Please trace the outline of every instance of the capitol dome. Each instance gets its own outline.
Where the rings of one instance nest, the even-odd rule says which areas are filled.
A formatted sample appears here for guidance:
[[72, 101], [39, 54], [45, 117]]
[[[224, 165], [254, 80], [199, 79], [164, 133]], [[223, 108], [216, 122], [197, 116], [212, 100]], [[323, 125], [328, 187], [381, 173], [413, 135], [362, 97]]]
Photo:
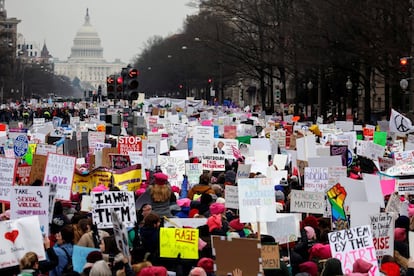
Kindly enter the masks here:
[[86, 12], [84, 24], [79, 28], [73, 41], [74, 42], [71, 48], [71, 54], [67, 62], [88, 62], [86, 63], [95, 62], [103, 62], [103, 47], [101, 47], [101, 41], [97, 32], [90, 22], [90, 18], [89, 13], [87, 8]]

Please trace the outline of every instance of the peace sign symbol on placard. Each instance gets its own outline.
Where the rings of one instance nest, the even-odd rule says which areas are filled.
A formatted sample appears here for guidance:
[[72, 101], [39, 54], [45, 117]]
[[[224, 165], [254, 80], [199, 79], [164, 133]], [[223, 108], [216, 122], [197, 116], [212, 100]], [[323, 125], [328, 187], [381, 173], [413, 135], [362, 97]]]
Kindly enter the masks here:
[[400, 132], [406, 132], [410, 130], [410, 127], [405, 125], [406, 124], [405, 119], [404, 117], [400, 115], [396, 115], [394, 118], [394, 122], [397, 130]]

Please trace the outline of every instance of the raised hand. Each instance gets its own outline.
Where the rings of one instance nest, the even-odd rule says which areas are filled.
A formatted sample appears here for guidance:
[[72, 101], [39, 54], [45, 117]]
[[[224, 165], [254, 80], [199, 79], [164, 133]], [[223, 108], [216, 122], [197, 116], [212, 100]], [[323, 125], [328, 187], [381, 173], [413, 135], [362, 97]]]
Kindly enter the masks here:
[[327, 196], [332, 208], [332, 216], [334, 220], [338, 220], [339, 219], [343, 220], [347, 220], [344, 208], [344, 202], [347, 195], [347, 194], [344, 187], [339, 183], [337, 183], [327, 191]]

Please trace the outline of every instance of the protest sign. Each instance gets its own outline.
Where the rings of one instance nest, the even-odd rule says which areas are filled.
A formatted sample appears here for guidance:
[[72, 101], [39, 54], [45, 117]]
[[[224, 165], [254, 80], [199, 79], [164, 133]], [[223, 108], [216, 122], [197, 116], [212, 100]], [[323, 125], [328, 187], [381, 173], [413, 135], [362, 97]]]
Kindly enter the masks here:
[[49, 186], [55, 184], [57, 188], [57, 192], [55, 198], [63, 200], [70, 200], [73, 178], [74, 170], [75, 172], [76, 157], [69, 156], [49, 153], [47, 159], [45, 171], [43, 181], [44, 186]]
[[15, 181], [15, 185], [30, 185], [29, 178], [30, 180], [30, 176], [31, 166], [27, 164], [21, 164], [17, 166]]
[[243, 178], [249, 178], [251, 170], [251, 164], [239, 164], [237, 169], [236, 176], [236, 184], [238, 181], [238, 179]]
[[37, 254], [39, 261], [47, 259], [44, 249], [42, 235], [38, 218], [37, 216], [30, 216], [28, 217], [20, 218], [15, 220], [3, 221], [0, 222], [0, 236], [2, 237], [0, 240], [0, 253], [1, 257], [0, 264], [0, 269], [13, 266], [18, 266], [20, 260], [26, 252], [32, 251]]
[[238, 186], [227, 185], [225, 188], [225, 206], [226, 208], [239, 209], [239, 203], [238, 190]]
[[260, 240], [256, 239], [239, 238], [227, 239], [221, 236], [212, 236], [212, 241], [213, 255], [215, 255], [216, 271], [216, 276], [223, 276], [232, 275], [233, 269], [238, 268], [243, 271], [243, 275], [261, 275], [261, 249]]
[[214, 136], [214, 128], [212, 127], [198, 126], [194, 128], [193, 137], [193, 155], [196, 156], [209, 155], [213, 153], [214, 145], [214, 140], [212, 139]]
[[350, 165], [348, 161], [348, 146], [346, 145], [330, 145], [330, 155], [333, 156], [341, 156], [342, 166], [348, 166]]
[[372, 215], [376, 214], [380, 212], [380, 204], [376, 202], [361, 202], [355, 201], [350, 204], [349, 212], [351, 218], [351, 222], [350, 226], [353, 227], [364, 225], [366, 225], [367, 221], [369, 221], [371, 215]]
[[276, 244], [272, 244], [268, 243], [270, 244], [261, 244], [261, 251], [262, 265], [263, 269], [276, 269], [280, 268], [280, 259], [279, 246]]
[[339, 182], [341, 177], [347, 177], [347, 167], [345, 166], [332, 166], [328, 167], [328, 188], [332, 187], [334, 185]]
[[211, 154], [213, 155], [203, 155], [202, 158], [202, 166], [203, 170], [208, 170], [208, 171], [212, 170], [217, 171], [225, 171], [225, 155], [215, 154]]
[[305, 191], [314, 192], [322, 192], [326, 191], [329, 187], [328, 167], [305, 167], [304, 170], [304, 189]]
[[372, 264], [373, 266], [369, 271], [369, 275], [378, 276], [379, 274], [378, 262], [376, 256], [375, 248], [373, 242], [373, 238], [371, 229], [369, 225], [365, 225], [339, 231], [331, 232], [328, 235], [332, 256], [340, 260], [344, 274], [351, 273], [353, 269], [353, 265], [356, 260], [360, 258]]
[[195, 185], [199, 183], [199, 178], [203, 171], [202, 168], [202, 164], [198, 163], [185, 163], [185, 170], [186, 168], [185, 174], [187, 175], [189, 184], [191, 186]]
[[33, 186], [14, 186], [11, 190], [11, 203], [10, 207], [11, 215], [11, 219], [15, 219], [23, 217], [32, 216], [38, 216], [41, 230], [43, 234], [48, 234], [49, 222], [49, 187]]
[[181, 156], [177, 157], [175, 157], [159, 155], [158, 158], [158, 164], [163, 172], [168, 176], [168, 180], [171, 185], [181, 187], [181, 184], [183, 180], [183, 176], [185, 173], [185, 158]]
[[36, 154], [41, 155], [47, 156], [49, 152], [50, 153], [57, 153], [57, 149], [56, 145], [44, 144], [37, 144], [36, 149]]
[[92, 210], [92, 218], [95, 225], [96, 223], [98, 228], [112, 228], [113, 224], [111, 216], [111, 211], [115, 211], [119, 216], [120, 220], [124, 223], [125, 227], [134, 227], [136, 220], [136, 213], [134, 196], [133, 192], [121, 191], [107, 191], [103, 192], [91, 192]]
[[170, 228], [160, 227], [160, 257], [172, 258], [176, 258], [180, 255], [181, 259], [198, 259], [198, 248], [199, 230], [190, 228]]
[[276, 208], [274, 190], [271, 179], [267, 178], [248, 178], [246, 179], [240, 179], [238, 185], [238, 192], [240, 216], [240, 221], [244, 223], [250, 222], [271, 221], [276, 221]]
[[111, 154], [109, 155], [111, 164], [111, 168], [116, 170], [123, 169], [127, 168], [127, 167], [131, 166], [131, 163], [129, 155], [119, 154]]
[[97, 248], [84, 247], [82, 246], [74, 245], [73, 247], [72, 260], [74, 271], [79, 272], [77, 273], [82, 273], [85, 265], [87, 261], [86, 260], [88, 254], [95, 251], [99, 252], [99, 249]]
[[116, 213], [113, 209], [111, 212], [111, 216], [113, 225], [113, 229], [117, 247], [121, 253], [125, 256], [129, 256], [128, 236], [127, 231], [119, 217], [118, 213]]
[[298, 212], [316, 214], [324, 214], [325, 212], [326, 206], [325, 193], [321, 192], [308, 192], [300, 190], [292, 190], [290, 196], [291, 199], [290, 204], [290, 208], [291, 212]]
[[105, 139], [105, 132], [89, 131], [88, 132], [88, 141], [89, 151], [90, 153], [94, 153], [95, 151], [96, 143], [104, 143]]
[[17, 164], [17, 160], [14, 158], [10, 158], [0, 157], [0, 201], [10, 201], [10, 196], [11, 188], [14, 183], [14, 179], [16, 171]]
[[276, 221], [264, 223], [260, 224], [262, 233], [270, 235], [275, 238], [275, 241], [280, 244], [284, 244], [290, 242], [296, 241], [300, 235], [300, 228], [301, 214], [289, 214], [278, 213], [276, 216]]
[[385, 212], [390, 213], [388, 212], [393, 212], [398, 214], [400, 213], [401, 203], [400, 196], [399, 198], [398, 193], [392, 193], [390, 196], [385, 209]]
[[164, 227], [168, 228], [169, 227], [189, 228], [198, 228], [199, 226], [206, 225], [207, 221], [207, 218], [168, 218], [168, 220], [165, 220], [164, 223]]
[[120, 154], [127, 155], [129, 151], [143, 152], [142, 151], [142, 139], [138, 136], [120, 136], [118, 142], [118, 153]]
[[394, 250], [394, 213], [378, 213], [380, 214], [370, 215], [370, 224], [372, 231], [373, 240], [376, 251], [376, 257], [380, 258], [385, 255], [393, 256]]
[[398, 179], [397, 182], [398, 183], [397, 188], [398, 194], [402, 195], [405, 194], [414, 194], [414, 179]]
[[25, 135], [20, 135], [15, 138], [13, 143], [14, 155], [17, 157], [22, 157], [27, 153], [28, 149], [28, 139], [27, 134], [23, 134]]
[[[141, 164], [137, 164], [127, 168], [119, 170], [112, 172], [113, 179], [116, 187], [117, 187], [122, 191], [135, 191], [140, 188], [142, 181], [142, 177], [141, 179], [142, 173]], [[108, 182], [106, 186], [109, 186], [110, 182]]]

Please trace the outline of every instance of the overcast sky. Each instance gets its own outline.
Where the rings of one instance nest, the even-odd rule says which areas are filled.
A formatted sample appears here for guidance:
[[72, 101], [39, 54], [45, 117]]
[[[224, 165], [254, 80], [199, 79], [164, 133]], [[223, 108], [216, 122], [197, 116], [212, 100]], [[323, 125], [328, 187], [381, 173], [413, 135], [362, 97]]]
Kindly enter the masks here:
[[125, 62], [130, 62], [142, 49], [145, 42], [154, 35], [165, 37], [181, 31], [186, 15], [195, 14], [197, 10], [186, 5], [190, 0], [4, 0], [8, 18], [14, 17], [22, 21], [18, 25], [18, 32], [24, 35], [26, 41], [37, 42], [42, 46], [45, 40], [51, 56], [67, 61], [77, 30], [83, 25], [87, 7], [89, 8], [90, 22], [97, 32], [101, 40], [101, 45], [104, 49], [104, 58], [108, 61], [113, 61], [116, 57]]

